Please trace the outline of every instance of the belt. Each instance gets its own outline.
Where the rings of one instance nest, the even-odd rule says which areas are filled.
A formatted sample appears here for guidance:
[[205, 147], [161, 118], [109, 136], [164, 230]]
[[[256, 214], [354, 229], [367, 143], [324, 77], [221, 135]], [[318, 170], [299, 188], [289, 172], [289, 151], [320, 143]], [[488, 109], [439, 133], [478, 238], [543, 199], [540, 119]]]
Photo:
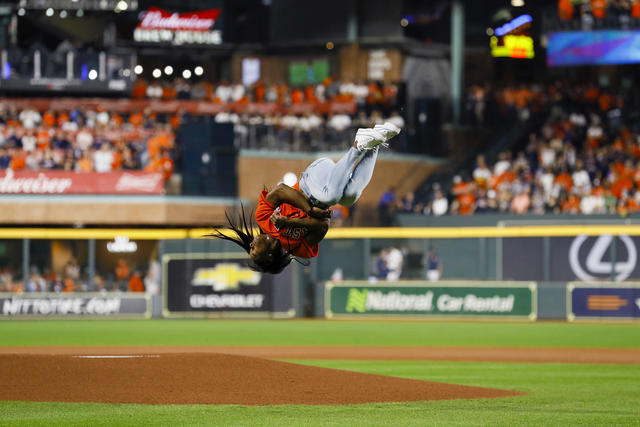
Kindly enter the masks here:
[[318, 207], [318, 208], [326, 210], [330, 208], [331, 206], [325, 203], [319, 201], [312, 196], [309, 196], [309, 197], [312, 207]]

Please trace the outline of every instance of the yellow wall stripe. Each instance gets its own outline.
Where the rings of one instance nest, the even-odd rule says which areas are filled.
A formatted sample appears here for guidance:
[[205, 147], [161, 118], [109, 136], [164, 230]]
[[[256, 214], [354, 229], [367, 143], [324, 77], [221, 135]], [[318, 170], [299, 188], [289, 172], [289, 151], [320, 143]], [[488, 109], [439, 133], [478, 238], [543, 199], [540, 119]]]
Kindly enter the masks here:
[[[379, 239], [398, 238], [408, 239], [437, 238], [443, 239], [462, 238], [530, 237], [593, 235], [609, 234], [616, 235], [624, 234], [632, 236], [640, 236], [640, 225], [576, 225], [574, 226], [525, 226], [503, 227], [418, 227], [396, 228], [338, 228], [330, 229], [325, 238], [330, 239], [359, 238], [375, 238]], [[132, 239], [143, 240], [160, 240], [192, 238], [196, 239], [212, 232], [211, 228], [181, 229], [100, 229], [47, 228], [0, 228], [0, 239], [20, 239], [24, 238], [39, 239], [112, 239], [116, 236], [127, 236]], [[229, 230], [222, 230], [225, 234], [229, 234]]]

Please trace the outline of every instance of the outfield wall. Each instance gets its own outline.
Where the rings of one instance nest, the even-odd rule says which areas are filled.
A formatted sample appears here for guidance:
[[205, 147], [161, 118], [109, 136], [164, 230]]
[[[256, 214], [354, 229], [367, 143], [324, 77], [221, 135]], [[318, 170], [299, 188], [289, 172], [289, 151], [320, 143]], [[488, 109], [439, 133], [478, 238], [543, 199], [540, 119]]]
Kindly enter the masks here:
[[[17, 282], [30, 280], [25, 274], [33, 264], [42, 269], [62, 269], [68, 256], [78, 256], [87, 275], [88, 291], [98, 291], [93, 279], [104, 274], [102, 270], [117, 258], [139, 265], [156, 262], [162, 266], [160, 293], [151, 297], [151, 311], [154, 316], [211, 317], [277, 317], [326, 316], [326, 284], [339, 285], [357, 281], [358, 292], [364, 292], [364, 284], [386, 285], [397, 289], [376, 290], [371, 294], [382, 301], [393, 300], [386, 293], [398, 291], [404, 286], [429, 288], [422, 293], [433, 292], [431, 307], [435, 307], [440, 285], [503, 288], [507, 282], [535, 283], [535, 314], [528, 319], [568, 319], [613, 317], [622, 320], [640, 318], [640, 291], [628, 284], [640, 281], [638, 250], [640, 246], [640, 225], [615, 223], [611, 224], [535, 225], [503, 224], [499, 227], [464, 227], [342, 228], [332, 229], [321, 244], [320, 255], [307, 266], [294, 263], [280, 276], [259, 276], [246, 267], [246, 256], [232, 243], [203, 237], [209, 229], [0, 229], [0, 263], [12, 260]], [[383, 248], [397, 247], [404, 252], [404, 264], [400, 282], [386, 282], [376, 278], [376, 260]], [[438, 283], [427, 283], [425, 255], [431, 248], [435, 250], [442, 263], [442, 277]], [[580, 283], [607, 282], [604, 286], [575, 291]], [[499, 294], [478, 296], [473, 297], [491, 298]], [[49, 246], [50, 252], [42, 253]]]

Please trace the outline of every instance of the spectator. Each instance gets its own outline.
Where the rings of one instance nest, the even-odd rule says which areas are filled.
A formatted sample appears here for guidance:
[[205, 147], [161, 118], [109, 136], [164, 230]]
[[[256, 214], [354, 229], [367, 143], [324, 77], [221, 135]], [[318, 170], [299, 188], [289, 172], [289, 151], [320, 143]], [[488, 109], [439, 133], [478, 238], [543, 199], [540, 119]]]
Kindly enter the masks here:
[[396, 209], [396, 197], [395, 190], [393, 187], [389, 187], [382, 195], [378, 205], [379, 218], [381, 226], [390, 226], [392, 225]]
[[430, 247], [425, 261], [426, 269], [426, 278], [431, 282], [437, 282], [441, 278], [442, 274], [442, 265], [439, 257], [433, 247]]
[[448, 210], [449, 206], [448, 200], [442, 194], [441, 190], [437, 189], [434, 192], [434, 198], [430, 205], [429, 210], [430, 213], [435, 216], [440, 216], [446, 214]]
[[394, 247], [389, 247], [385, 257], [385, 261], [387, 272], [386, 281], [395, 281], [399, 280], [402, 273], [403, 264], [404, 258], [402, 251]]

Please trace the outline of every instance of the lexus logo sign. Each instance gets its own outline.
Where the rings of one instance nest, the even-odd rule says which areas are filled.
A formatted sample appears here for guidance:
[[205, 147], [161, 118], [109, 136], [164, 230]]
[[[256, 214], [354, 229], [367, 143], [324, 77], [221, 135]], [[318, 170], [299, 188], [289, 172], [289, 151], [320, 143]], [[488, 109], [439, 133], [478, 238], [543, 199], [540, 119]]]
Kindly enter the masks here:
[[607, 280], [611, 278], [612, 268], [615, 275], [615, 281], [623, 281], [629, 277], [635, 269], [637, 261], [637, 249], [631, 238], [626, 235], [617, 236], [623, 243], [626, 250], [626, 255], [620, 251], [617, 254], [615, 263], [612, 267], [612, 262], [604, 259], [614, 241], [614, 236], [610, 234], [604, 234], [594, 238], [596, 239], [590, 248], [585, 242], [594, 240], [586, 235], [580, 235], [575, 238], [571, 244], [569, 254], [569, 260], [571, 268], [576, 277], [583, 281], [590, 281]]

